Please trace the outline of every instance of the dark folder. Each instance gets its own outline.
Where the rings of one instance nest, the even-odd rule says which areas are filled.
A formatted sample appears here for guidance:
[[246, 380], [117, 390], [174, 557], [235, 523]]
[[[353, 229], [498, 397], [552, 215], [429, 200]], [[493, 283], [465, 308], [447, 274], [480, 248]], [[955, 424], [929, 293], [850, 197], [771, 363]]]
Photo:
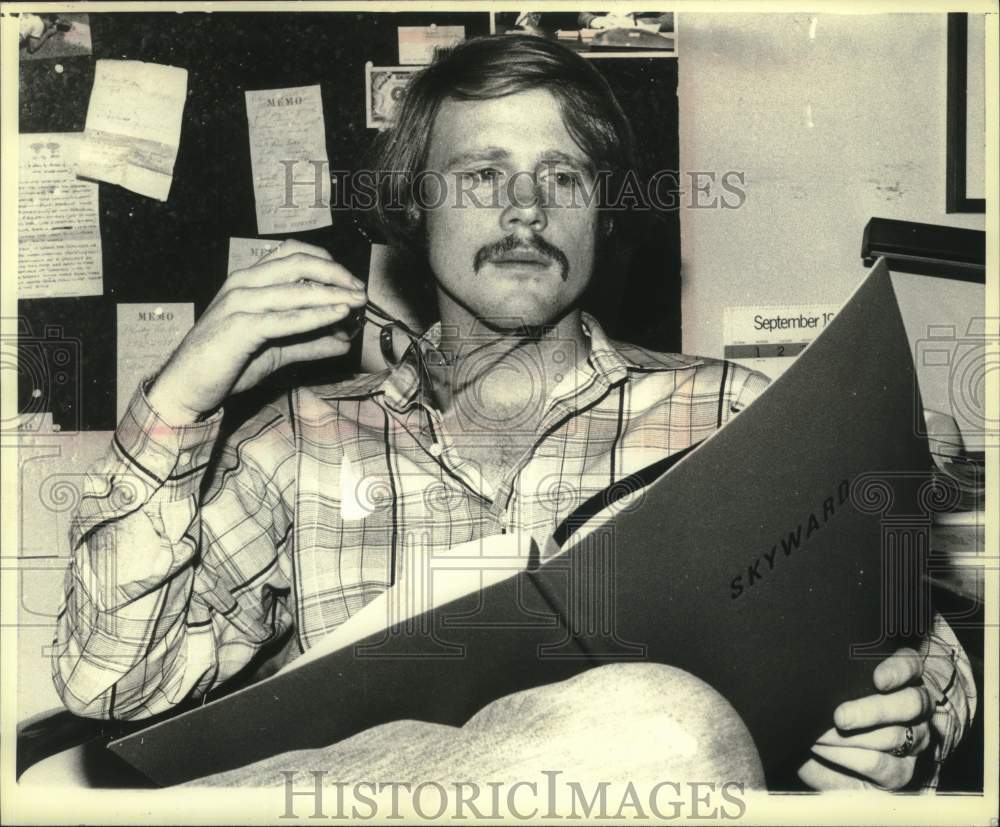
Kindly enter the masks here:
[[[168, 785], [235, 768], [285, 751], [325, 746], [380, 723], [409, 718], [460, 726], [484, 705], [511, 692], [558, 681], [602, 663], [649, 660], [684, 668], [719, 690], [743, 717], [757, 745], [766, 773], [807, 757], [809, 745], [831, 725], [837, 703], [874, 692], [872, 670], [895, 647], [915, 641], [928, 630], [932, 610], [921, 583], [927, 552], [927, 521], [919, 516], [929, 500], [928, 447], [914, 426], [914, 409], [920, 410], [913, 366], [887, 269], [881, 261], [827, 328], [755, 403], [691, 453], [640, 474], [569, 517], [549, 545], [562, 551], [542, 565], [378, 633], [368, 639], [116, 741], [108, 747], [160, 784]], [[615, 493], [642, 487], [616, 512]]]

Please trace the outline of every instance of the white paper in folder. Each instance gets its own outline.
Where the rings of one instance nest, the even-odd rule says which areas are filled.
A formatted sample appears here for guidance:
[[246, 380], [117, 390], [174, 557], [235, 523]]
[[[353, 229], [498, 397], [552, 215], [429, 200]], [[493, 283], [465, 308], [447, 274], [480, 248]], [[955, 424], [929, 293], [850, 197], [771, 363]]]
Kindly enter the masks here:
[[411, 541], [403, 546], [402, 574], [397, 582], [307, 652], [285, 666], [280, 672], [290, 671], [331, 653], [355, 644], [382, 630], [516, 575], [527, 567], [533, 542], [528, 534], [512, 533], [481, 538], [446, 549], [436, 549], [432, 552]]

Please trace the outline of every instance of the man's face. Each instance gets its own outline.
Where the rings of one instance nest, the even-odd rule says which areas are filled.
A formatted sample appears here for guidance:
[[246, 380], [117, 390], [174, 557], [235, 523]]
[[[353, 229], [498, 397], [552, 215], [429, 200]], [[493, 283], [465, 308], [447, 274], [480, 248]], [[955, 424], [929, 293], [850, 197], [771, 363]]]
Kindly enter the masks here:
[[554, 323], [575, 306], [592, 275], [599, 215], [592, 194], [594, 174], [589, 161], [567, 131], [555, 96], [544, 90], [533, 90], [484, 101], [446, 100], [440, 108], [432, 132], [427, 168], [431, 173], [425, 193], [427, 234], [430, 264], [437, 280], [442, 318], [448, 322], [479, 318], [498, 329]]

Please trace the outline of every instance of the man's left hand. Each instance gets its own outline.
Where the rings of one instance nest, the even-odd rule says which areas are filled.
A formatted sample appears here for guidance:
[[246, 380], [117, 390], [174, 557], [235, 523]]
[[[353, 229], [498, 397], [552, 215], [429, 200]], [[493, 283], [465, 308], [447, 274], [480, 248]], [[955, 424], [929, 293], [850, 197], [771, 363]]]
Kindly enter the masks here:
[[931, 744], [930, 721], [934, 706], [931, 695], [922, 680], [923, 665], [921, 657], [913, 649], [905, 648], [899, 650], [877, 666], [874, 673], [874, 684], [880, 693], [840, 704], [834, 712], [835, 726], [822, 735], [811, 750], [821, 761], [811, 758], [798, 770], [800, 780], [818, 790], [862, 788], [897, 790], [909, 783], [913, 776], [918, 755]]

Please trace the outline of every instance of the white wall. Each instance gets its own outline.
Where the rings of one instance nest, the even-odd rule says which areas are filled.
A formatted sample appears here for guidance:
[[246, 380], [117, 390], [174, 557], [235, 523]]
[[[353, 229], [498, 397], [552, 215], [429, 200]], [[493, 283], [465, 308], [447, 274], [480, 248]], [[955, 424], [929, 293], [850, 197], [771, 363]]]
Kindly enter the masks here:
[[683, 14], [679, 19], [680, 158], [682, 171], [745, 170], [747, 198], [741, 210], [681, 210], [683, 347], [686, 352], [719, 357], [723, 351], [722, 308], [730, 304], [842, 303], [865, 274], [859, 255], [863, 228], [872, 216], [984, 229], [983, 215], [945, 215], [946, 14], [823, 15]]

